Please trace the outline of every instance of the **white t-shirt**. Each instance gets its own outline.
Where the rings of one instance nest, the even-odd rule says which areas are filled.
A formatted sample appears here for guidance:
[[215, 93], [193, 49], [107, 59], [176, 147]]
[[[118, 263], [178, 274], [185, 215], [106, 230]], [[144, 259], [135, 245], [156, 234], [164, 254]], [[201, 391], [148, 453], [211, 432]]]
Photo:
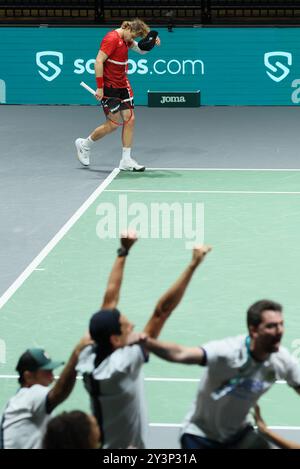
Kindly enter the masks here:
[[4, 410], [2, 423], [3, 433], [3, 441], [5, 449], [35, 449], [40, 448], [43, 434], [50, 417], [47, 413], [46, 408], [46, 401], [49, 391], [48, 387], [36, 384], [28, 388], [24, 387], [20, 388], [16, 395], [11, 398], [7, 406]]
[[[78, 364], [76, 369], [83, 375], [86, 388], [90, 395], [92, 410], [97, 417], [102, 430], [103, 442], [103, 448], [116, 449], [122, 449], [132, 446], [136, 448], [145, 448], [147, 437], [147, 419], [142, 366], [148, 358], [144, 353], [143, 349], [138, 344], [117, 349], [96, 368], [94, 366], [95, 354], [92, 346], [85, 348], [80, 355]], [[94, 387], [96, 399], [91, 396]]]
[[289, 386], [296, 388], [300, 386], [300, 366], [297, 361], [284, 347], [280, 347], [279, 351], [270, 355], [268, 359], [263, 362], [256, 362], [249, 353], [246, 344], [247, 336], [238, 336], [218, 341], [214, 341], [202, 346], [206, 353], [207, 361], [207, 367], [200, 382], [196, 399], [184, 422], [182, 433], [188, 433], [209, 438], [216, 441], [223, 442], [232, 437], [247, 425], [247, 415], [249, 411], [259, 398], [263, 394], [279, 379], [286, 380]]

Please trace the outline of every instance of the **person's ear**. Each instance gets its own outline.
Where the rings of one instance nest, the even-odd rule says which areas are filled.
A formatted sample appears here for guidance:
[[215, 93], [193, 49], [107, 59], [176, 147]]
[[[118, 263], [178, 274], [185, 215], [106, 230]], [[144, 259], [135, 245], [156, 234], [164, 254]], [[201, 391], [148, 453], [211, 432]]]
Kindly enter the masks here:
[[116, 335], [111, 335], [110, 337], [110, 341], [113, 347], [116, 348], [120, 345], [120, 336]]
[[23, 374], [23, 382], [26, 384], [31, 384], [33, 380], [32, 372], [28, 371], [25, 371]]
[[250, 325], [249, 328], [249, 333], [250, 337], [255, 339], [257, 337], [258, 333], [258, 326], [256, 326]]

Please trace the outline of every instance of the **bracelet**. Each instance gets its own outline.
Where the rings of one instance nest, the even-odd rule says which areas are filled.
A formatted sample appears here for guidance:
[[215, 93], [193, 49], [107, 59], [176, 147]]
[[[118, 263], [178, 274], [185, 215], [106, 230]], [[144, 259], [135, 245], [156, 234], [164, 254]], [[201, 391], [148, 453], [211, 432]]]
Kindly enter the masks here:
[[128, 255], [128, 251], [125, 247], [121, 246], [117, 251], [118, 257], [124, 257]]
[[96, 77], [97, 87], [98, 88], [100, 89], [103, 88], [103, 77]]

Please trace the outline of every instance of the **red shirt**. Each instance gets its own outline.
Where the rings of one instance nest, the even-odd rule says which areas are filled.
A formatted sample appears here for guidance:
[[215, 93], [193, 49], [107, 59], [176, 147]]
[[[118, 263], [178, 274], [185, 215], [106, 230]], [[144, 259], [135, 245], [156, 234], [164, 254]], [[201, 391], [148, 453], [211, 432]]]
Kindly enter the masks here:
[[106, 34], [101, 43], [100, 50], [104, 52], [108, 57], [104, 63], [103, 76], [104, 82], [104, 86], [108, 87], [119, 88], [131, 88], [127, 77], [128, 61], [128, 48], [131, 43], [127, 43], [121, 38], [116, 30], [114, 30]]

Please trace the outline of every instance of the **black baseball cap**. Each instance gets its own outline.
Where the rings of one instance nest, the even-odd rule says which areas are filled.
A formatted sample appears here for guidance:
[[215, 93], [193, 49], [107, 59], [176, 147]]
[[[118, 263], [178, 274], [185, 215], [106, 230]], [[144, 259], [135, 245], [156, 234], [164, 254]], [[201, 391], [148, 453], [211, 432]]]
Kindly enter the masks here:
[[26, 350], [19, 359], [16, 369], [20, 375], [26, 371], [31, 371], [33, 372], [39, 370], [53, 370], [64, 364], [64, 362], [58, 361], [53, 361], [47, 354], [44, 349], [38, 348], [32, 348]]

